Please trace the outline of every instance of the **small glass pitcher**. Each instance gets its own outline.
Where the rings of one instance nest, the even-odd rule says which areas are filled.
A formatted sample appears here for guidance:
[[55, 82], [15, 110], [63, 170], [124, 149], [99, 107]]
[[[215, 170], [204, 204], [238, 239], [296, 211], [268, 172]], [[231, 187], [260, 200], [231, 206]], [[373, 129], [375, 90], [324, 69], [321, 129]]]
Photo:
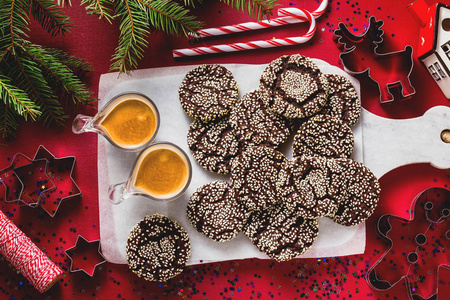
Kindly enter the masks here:
[[192, 167], [187, 155], [182, 149], [171, 143], [164, 142], [152, 144], [139, 154], [128, 180], [122, 183], [111, 185], [108, 192], [111, 203], [115, 204], [119, 204], [131, 195], [141, 195], [157, 201], [171, 201], [176, 199], [182, 195], [186, 190], [190, 183], [192, 175]]
[[153, 141], [159, 129], [160, 119], [159, 113], [157, 107], [149, 98], [142, 94], [133, 92], [121, 94], [111, 99], [94, 117], [78, 114], [74, 120], [72, 126], [72, 131], [76, 134], [87, 132], [93, 132], [98, 133], [103, 136], [113, 145], [125, 151], [138, 151], [143, 149]]

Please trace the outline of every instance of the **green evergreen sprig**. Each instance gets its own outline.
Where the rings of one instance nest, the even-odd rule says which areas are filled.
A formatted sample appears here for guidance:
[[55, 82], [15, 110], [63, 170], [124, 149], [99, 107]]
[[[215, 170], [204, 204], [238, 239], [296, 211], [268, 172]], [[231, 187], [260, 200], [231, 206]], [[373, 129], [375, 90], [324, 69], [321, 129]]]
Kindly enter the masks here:
[[[192, 39], [197, 31], [202, 28], [204, 24], [191, 14], [189, 7], [195, 7], [196, 3], [201, 4], [200, 0], [87, 0], [82, 0], [81, 4], [84, 5], [88, 14], [98, 16], [98, 18], [106, 20], [111, 23], [113, 19], [118, 19], [120, 32], [118, 45], [113, 55], [110, 70], [122, 73], [128, 73], [137, 68], [139, 60], [142, 59], [145, 49], [148, 48], [150, 31], [159, 30], [171, 35], [184, 35], [187, 39]], [[270, 18], [273, 8], [277, 5], [275, 0], [220, 0], [228, 5], [248, 14], [256, 19], [260, 20], [264, 17]]]
[[67, 34], [72, 26], [69, 18], [64, 14], [63, 5], [71, 4], [68, 0], [55, 2], [51, 0], [0, 0], [0, 135], [4, 138], [15, 134], [19, 118], [32, 121], [37, 120], [48, 126], [54, 123], [62, 124], [68, 116], [63, 109], [91, 103], [93, 101], [91, 93], [78, 77], [92, 69], [84, 59], [73, 57], [61, 50], [45, 47], [31, 43], [28, 35], [31, 16], [52, 36]]

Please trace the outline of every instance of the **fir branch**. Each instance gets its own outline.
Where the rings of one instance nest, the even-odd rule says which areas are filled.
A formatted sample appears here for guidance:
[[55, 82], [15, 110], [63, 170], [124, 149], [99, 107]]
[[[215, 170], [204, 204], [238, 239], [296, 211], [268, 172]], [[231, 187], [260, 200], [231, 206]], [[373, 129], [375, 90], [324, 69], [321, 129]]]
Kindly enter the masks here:
[[110, 0], [82, 0], [80, 5], [86, 5], [86, 8], [87, 14], [92, 15], [97, 15], [99, 19], [105, 18], [110, 24], [114, 18], [113, 13], [112, 1]]
[[6, 47], [5, 49], [0, 50], [0, 64], [5, 58], [5, 56], [6, 58], [12, 48], [12, 46], [8, 46], [10, 47]]
[[70, 21], [70, 18], [64, 14], [64, 12], [59, 5], [55, 3], [51, 0], [31, 0], [31, 8], [30, 10], [31, 14], [45, 30], [53, 36], [55, 36], [59, 34], [63, 35], [68, 32], [73, 25]]
[[71, 100], [73, 104], [87, 104], [91, 102], [92, 93], [87, 90], [85, 86], [70, 70], [70, 69], [47, 52], [43, 47], [37, 45], [31, 44], [25, 44], [21, 46], [22, 50], [33, 60], [42, 71], [44, 77], [50, 86], [54, 88], [57, 95], [63, 100]]
[[66, 5], [67, 6], [71, 6], [71, 1], [69, 0], [58, 0], [56, 1], [58, 5], [58, 6], [63, 7]]
[[0, 74], [0, 98], [4, 104], [12, 109], [17, 114], [25, 118], [25, 121], [29, 115], [34, 121], [41, 113], [34, 102], [30, 100], [27, 94], [22, 90], [11, 84], [10, 79], [2, 74]]
[[119, 44], [112, 58], [113, 63], [111, 65], [110, 70], [129, 74], [130, 70], [137, 68], [137, 63], [143, 56], [144, 50], [148, 44], [146, 38], [149, 33], [149, 26], [147, 17], [143, 14], [139, 3], [132, 0], [122, 0], [116, 2], [116, 9], [115, 14], [120, 19], [120, 23], [119, 27], [121, 32], [119, 38]]
[[8, 136], [14, 136], [17, 130], [18, 126], [16, 119], [16, 115], [13, 111], [9, 109], [9, 103], [6, 103], [0, 102], [0, 131], [2, 138], [6, 138]]
[[203, 23], [196, 20], [195, 16], [189, 15], [190, 11], [174, 2], [167, 0], [137, 0], [145, 7], [151, 25], [157, 29], [172, 35], [178, 35], [181, 30], [187, 38], [189, 37], [189, 33], [194, 33], [202, 27]]
[[64, 111], [61, 105], [57, 100], [55, 95], [47, 83], [42, 73], [41, 69], [39, 69], [35, 62], [30, 60], [23, 56], [16, 56], [15, 60], [17, 67], [16, 69], [19, 70], [19, 76], [24, 79], [25, 86], [20, 86], [39, 107], [39, 109], [42, 113], [37, 120], [43, 121], [44, 125], [49, 125], [53, 122], [63, 125], [63, 122], [68, 116], [64, 114]]
[[65, 65], [74, 73], [79, 77], [83, 76], [87, 73], [93, 71], [92, 65], [85, 59], [83, 58], [79, 58], [70, 55], [64, 51], [58, 49], [52, 48], [47, 48], [46, 46], [45, 50], [46, 48], [47, 53], [51, 55]]
[[53, 0], [0, 0], [0, 133], [4, 138], [15, 133], [17, 126], [16, 118], [20, 116], [26, 119], [41, 120], [46, 126], [56, 122], [62, 124], [68, 116], [64, 113], [63, 104], [69, 105], [92, 104], [92, 94], [74, 73], [85, 73], [91, 70], [91, 66], [83, 59], [79, 59], [56, 49], [46, 49], [38, 45], [30, 44], [27, 34], [30, 14], [37, 20], [39, 24], [53, 36], [59, 34], [63, 35], [69, 31], [71, 24], [68, 17], [64, 15], [62, 7], [66, 4], [70, 4], [70, 0], [60, 0], [57, 6]]
[[[29, 5], [28, 1], [12, 0], [0, 0], [0, 25], [2, 36], [9, 39], [9, 45], [13, 46], [17, 43], [23, 42], [23, 40], [28, 38], [28, 35], [24, 32], [28, 30], [29, 20], [28, 13]], [[13, 51], [15, 49], [10, 49]]]
[[262, 20], [264, 16], [269, 20], [272, 14], [272, 10], [275, 6], [279, 6], [279, 4], [276, 4], [277, 0], [219, 0], [243, 12], [245, 12], [249, 15], [258, 20]]
[[185, 6], [188, 6], [196, 8], [195, 7], [195, 3], [197, 2], [201, 4], [202, 2], [202, 0], [183, 0]]

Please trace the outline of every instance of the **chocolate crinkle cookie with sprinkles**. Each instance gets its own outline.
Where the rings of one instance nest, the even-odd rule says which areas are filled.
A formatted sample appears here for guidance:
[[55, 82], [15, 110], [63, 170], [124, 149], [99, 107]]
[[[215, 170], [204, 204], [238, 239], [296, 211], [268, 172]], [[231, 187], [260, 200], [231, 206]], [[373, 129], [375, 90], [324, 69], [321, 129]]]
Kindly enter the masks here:
[[345, 190], [341, 197], [338, 198], [338, 209], [332, 218], [334, 222], [347, 226], [354, 226], [360, 224], [373, 214], [379, 200], [380, 186], [376, 177], [366, 166], [359, 162], [349, 159], [339, 158], [341, 159], [335, 159], [335, 164], [340, 164], [342, 168], [341, 178], [343, 179], [340, 188]]
[[197, 189], [190, 198], [187, 207], [187, 217], [192, 226], [199, 232], [211, 239], [217, 242], [224, 242], [233, 239], [242, 229], [249, 215], [242, 206], [237, 197], [234, 190], [228, 182], [222, 181], [214, 181]]
[[320, 111], [327, 102], [328, 92], [328, 82], [314, 62], [309, 58], [298, 54], [282, 56], [269, 63], [261, 75], [259, 89], [262, 98], [267, 108], [287, 118], [303, 118], [311, 116]]
[[181, 104], [184, 110], [188, 115], [204, 122], [208, 122], [220, 118], [228, 113], [238, 98], [238, 85], [231, 72], [223, 66], [215, 64], [211, 65], [202, 65], [188, 72], [184, 78], [178, 91]]
[[187, 231], [176, 222], [164, 216], [157, 214], [147, 216], [133, 227], [128, 238], [126, 248], [126, 256], [129, 268], [140, 277], [150, 281], [166, 281], [181, 273], [191, 255], [191, 251], [189, 237]]
[[220, 174], [228, 174], [231, 167], [231, 160], [235, 157], [240, 154], [241, 149], [240, 144], [226, 118], [213, 122], [205, 123], [195, 119], [191, 124], [187, 136], [187, 142], [193, 156], [202, 167], [209, 171]]
[[280, 171], [276, 184], [278, 195], [283, 198], [286, 207], [294, 213], [307, 218], [315, 218], [327, 216], [333, 216], [337, 210], [338, 206], [337, 200], [333, 196], [329, 194], [329, 190], [331, 179], [331, 171], [327, 164], [327, 158], [319, 156], [300, 156], [292, 160], [288, 161]]
[[293, 144], [293, 154], [295, 157], [303, 155], [312, 156], [337, 157], [343, 157], [347, 158], [351, 156], [354, 148], [354, 137], [351, 128], [340, 120], [329, 116], [320, 114], [309, 119], [301, 125], [297, 133], [294, 137]]
[[286, 157], [282, 153], [267, 146], [257, 146], [246, 150], [233, 160], [231, 170], [231, 182], [239, 198], [248, 211], [262, 210], [274, 206], [279, 202], [275, 186], [279, 171], [287, 161]]
[[259, 250], [263, 252], [276, 261], [286, 261], [296, 257], [307, 251], [312, 245], [317, 238], [319, 225], [317, 219], [308, 219], [296, 214], [282, 205], [262, 211], [253, 212], [243, 230], [244, 233]]
[[344, 76], [336, 74], [324, 74], [328, 82], [328, 100], [321, 112], [321, 113], [326, 114], [341, 120], [349, 126], [351, 127], [355, 125], [359, 119], [361, 112], [361, 105], [356, 90], [348, 78]]
[[244, 147], [249, 147], [263, 145], [271, 146], [275, 148], [287, 140], [291, 132], [292, 122], [285, 118], [268, 110], [265, 106], [258, 91], [253, 91], [246, 94], [236, 102], [230, 113], [229, 122], [235, 131], [236, 135], [242, 143]]

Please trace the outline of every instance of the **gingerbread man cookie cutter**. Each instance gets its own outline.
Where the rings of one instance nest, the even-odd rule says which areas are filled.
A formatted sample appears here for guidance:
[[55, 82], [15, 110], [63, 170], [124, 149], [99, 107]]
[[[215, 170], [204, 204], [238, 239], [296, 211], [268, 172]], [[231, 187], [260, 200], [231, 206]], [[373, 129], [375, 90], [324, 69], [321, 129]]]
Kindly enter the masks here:
[[[450, 257], [447, 252], [450, 246], [450, 190], [440, 187], [426, 189], [413, 200], [409, 213], [410, 217], [405, 219], [392, 215], [383, 215], [378, 221], [377, 230], [382, 239], [386, 241], [389, 247], [383, 255], [366, 273], [366, 281], [373, 289], [382, 291], [388, 290], [400, 281], [405, 279], [408, 287], [407, 291], [409, 299], [414, 299], [416, 295], [426, 299], [438, 294], [439, 268], [450, 268]], [[430, 267], [435, 269], [430, 271]]]

